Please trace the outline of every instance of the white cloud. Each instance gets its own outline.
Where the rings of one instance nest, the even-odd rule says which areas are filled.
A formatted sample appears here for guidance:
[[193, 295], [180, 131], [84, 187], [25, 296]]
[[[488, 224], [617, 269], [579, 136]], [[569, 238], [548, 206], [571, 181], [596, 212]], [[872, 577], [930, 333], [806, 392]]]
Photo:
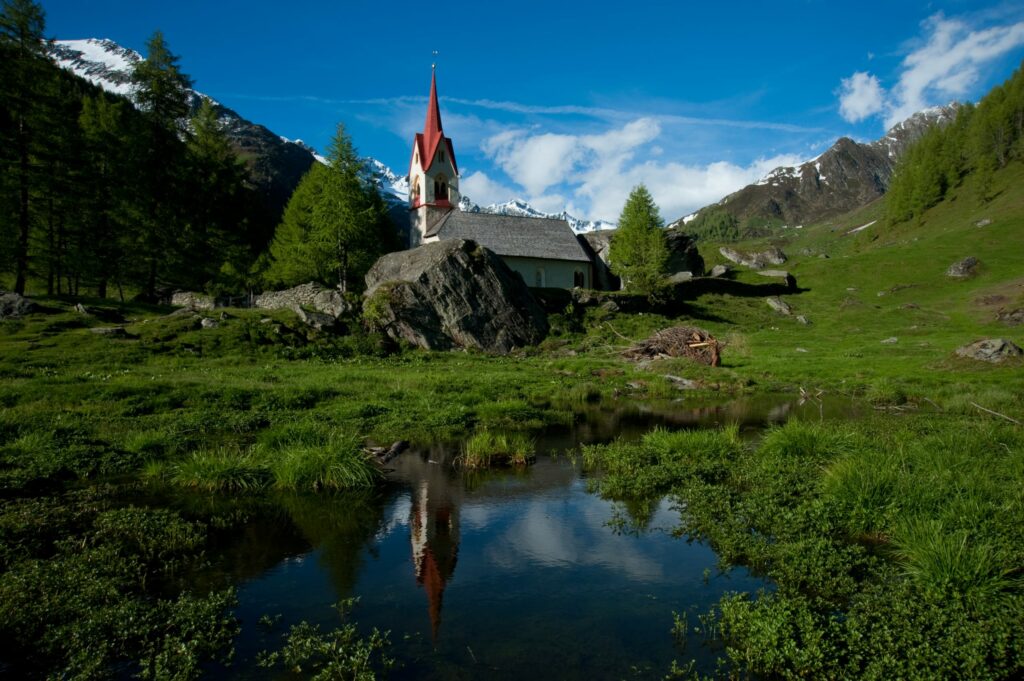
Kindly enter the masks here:
[[[598, 134], [577, 135], [534, 133], [522, 129], [503, 132], [485, 141], [483, 149], [511, 179], [527, 192], [531, 206], [546, 212], [559, 212], [564, 208], [575, 215], [589, 219], [616, 220], [632, 188], [641, 183], [648, 186], [666, 220], [672, 220], [709, 204], [759, 179], [777, 166], [798, 164], [803, 158], [791, 155], [760, 158], [746, 166], [723, 162], [695, 165], [653, 160], [637, 162], [636, 157], [642, 153], [644, 158], [653, 159], [662, 127], [654, 118], [641, 118]], [[498, 196], [500, 184], [487, 182], [480, 172], [463, 181], [464, 192], [479, 203], [492, 203], [478, 200], [475, 194]], [[470, 192], [470, 184], [481, 187]]]
[[842, 80], [840, 103], [840, 114], [847, 121], [853, 123], [857, 122], [882, 111], [884, 106], [884, 92], [877, 77], [864, 72], [856, 72], [850, 77]]
[[460, 193], [479, 205], [485, 205], [507, 201], [514, 194], [514, 190], [499, 182], [494, 180], [482, 171], [476, 171], [461, 179], [459, 187]]
[[1024, 44], [1024, 22], [975, 30], [962, 19], [948, 18], [939, 13], [922, 22], [924, 37], [901, 63], [898, 82], [886, 92], [876, 77], [864, 72], [858, 72], [843, 80], [840, 92], [840, 113], [847, 121], [854, 122], [884, 112], [886, 127], [892, 126], [916, 112], [935, 104], [944, 104], [952, 99], [965, 96], [979, 80], [981, 66]]

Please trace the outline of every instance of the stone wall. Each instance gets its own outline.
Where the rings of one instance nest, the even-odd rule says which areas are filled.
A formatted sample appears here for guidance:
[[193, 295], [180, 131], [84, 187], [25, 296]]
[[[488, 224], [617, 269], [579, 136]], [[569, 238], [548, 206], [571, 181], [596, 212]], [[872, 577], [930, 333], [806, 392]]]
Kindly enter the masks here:
[[335, 289], [330, 289], [314, 282], [310, 282], [293, 288], [279, 291], [266, 292], [256, 297], [253, 302], [254, 307], [262, 309], [289, 309], [297, 311], [303, 308], [308, 308], [338, 318], [346, 311], [348, 307], [341, 293]]

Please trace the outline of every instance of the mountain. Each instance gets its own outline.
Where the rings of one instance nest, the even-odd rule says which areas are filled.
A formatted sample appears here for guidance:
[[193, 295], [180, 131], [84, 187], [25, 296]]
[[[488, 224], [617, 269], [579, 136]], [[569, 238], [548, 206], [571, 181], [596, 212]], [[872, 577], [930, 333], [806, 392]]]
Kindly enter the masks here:
[[897, 162], [909, 146], [933, 125], [952, 122], [960, 106], [955, 102], [945, 106], [931, 108], [917, 113], [889, 129], [885, 136], [871, 143], [859, 143], [847, 137], [840, 138], [832, 147], [817, 157], [797, 166], [776, 168], [755, 184], [749, 185], [714, 204], [675, 222], [687, 224], [692, 220], [712, 211], [729, 213], [742, 226], [765, 221], [796, 225], [820, 220], [842, 214], [865, 205], [883, 195], [887, 189]]
[[[205, 99], [212, 103], [227, 135], [239, 156], [245, 160], [251, 185], [264, 200], [264, 224], [256, 226], [270, 237], [288, 200], [301, 178], [315, 161], [314, 151], [309, 147], [279, 136], [263, 126], [252, 122], [200, 92], [189, 90], [192, 109], [196, 111]], [[51, 47], [51, 56], [58, 65], [99, 86], [108, 92], [132, 99], [131, 71], [135, 64], [143, 59], [140, 54], [106, 39], [56, 40]]]
[[576, 233], [613, 229], [617, 225], [604, 221], [586, 221], [571, 215], [565, 211], [558, 213], [546, 213], [539, 211], [523, 200], [514, 199], [504, 203], [490, 205], [482, 207], [474, 203], [467, 196], [462, 196], [459, 203], [459, 209], [466, 212], [480, 212], [529, 217], [565, 220]]

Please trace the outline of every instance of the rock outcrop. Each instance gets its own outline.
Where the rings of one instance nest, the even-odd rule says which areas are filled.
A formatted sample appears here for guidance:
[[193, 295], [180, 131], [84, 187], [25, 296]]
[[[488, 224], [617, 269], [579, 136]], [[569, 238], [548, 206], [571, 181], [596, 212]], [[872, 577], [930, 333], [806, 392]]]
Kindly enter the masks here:
[[288, 309], [296, 313], [302, 322], [316, 329], [325, 329], [333, 326], [343, 314], [351, 309], [339, 290], [325, 287], [313, 281], [287, 290], [266, 292], [256, 297], [253, 302], [253, 306], [260, 309]]
[[775, 311], [786, 316], [791, 316], [793, 312], [791, 306], [779, 297], [778, 296], [774, 296], [765, 299], [768, 306], [772, 308]]
[[788, 258], [780, 249], [773, 247], [761, 252], [753, 253], [745, 253], [726, 247], [722, 247], [718, 250], [722, 256], [734, 263], [742, 265], [752, 269], [759, 270], [772, 265], [781, 265], [785, 263]]
[[547, 317], [522, 280], [496, 254], [472, 241], [455, 239], [424, 245], [411, 250], [388, 254], [379, 259], [366, 275], [366, 300], [364, 304], [364, 319], [396, 340], [403, 340], [423, 348], [440, 350], [469, 348], [504, 354], [517, 347], [535, 344], [543, 339], [548, 330]]
[[963, 358], [995, 363], [999, 363], [1012, 358], [1018, 358], [1024, 356], [1024, 350], [1010, 341], [1002, 338], [994, 338], [977, 341], [961, 347], [956, 350], [956, 355]]
[[18, 318], [35, 310], [37, 306], [34, 302], [16, 293], [0, 291], [0, 320]]

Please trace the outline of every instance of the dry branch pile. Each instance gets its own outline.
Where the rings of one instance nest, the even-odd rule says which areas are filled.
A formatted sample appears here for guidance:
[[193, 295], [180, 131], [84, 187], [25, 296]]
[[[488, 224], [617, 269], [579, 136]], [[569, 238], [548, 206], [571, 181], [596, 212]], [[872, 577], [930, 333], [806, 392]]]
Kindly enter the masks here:
[[676, 357], [684, 357], [709, 366], [719, 366], [720, 360], [721, 343], [705, 330], [695, 327], [678, 326], [659, 331], [647, 339], [626, 350], [622, 356], [635, 360]]

